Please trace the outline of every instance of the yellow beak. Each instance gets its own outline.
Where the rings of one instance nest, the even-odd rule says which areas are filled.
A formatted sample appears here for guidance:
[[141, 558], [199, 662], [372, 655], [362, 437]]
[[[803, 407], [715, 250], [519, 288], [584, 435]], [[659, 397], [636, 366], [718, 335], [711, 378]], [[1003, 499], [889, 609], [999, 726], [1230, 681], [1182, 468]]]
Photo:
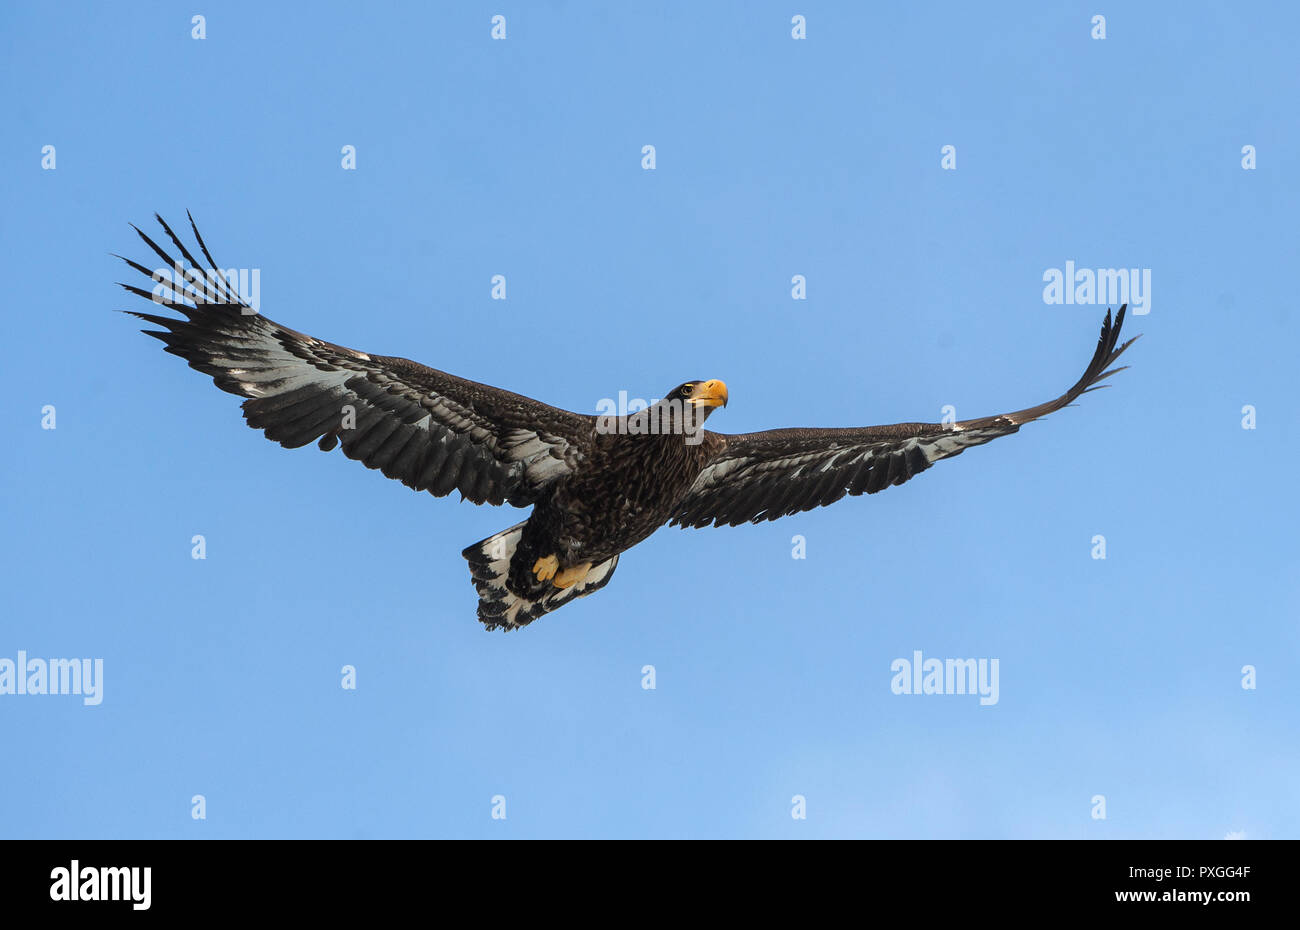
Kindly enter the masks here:
[[690, 399], [690, 403], [698, 406], [711, 407], [726, 406], [728, 399], [727, 385], [722, 380], [709, 380], [698, 385]]

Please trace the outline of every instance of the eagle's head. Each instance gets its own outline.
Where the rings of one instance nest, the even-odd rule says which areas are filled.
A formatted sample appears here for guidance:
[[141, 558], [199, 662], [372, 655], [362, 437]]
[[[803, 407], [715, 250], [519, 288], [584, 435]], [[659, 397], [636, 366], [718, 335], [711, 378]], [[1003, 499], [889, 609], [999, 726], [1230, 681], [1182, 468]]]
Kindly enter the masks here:
[[720, 380], [713, 379], [709, 380], [689, 381], [676, 387], [666, 396], [664, 400], [676, 400], [697, 410], [700, 416], [704, 417], [714, 408], [721, 406], [725, 407], [728, 401], [728, 391], [725, 383]]
[[703, 438], [702, 429], [705, 420], [715, 408], [726, 405], [729, 396], [725, 383], [719, 380], [687, 381], [672, 390], [663, 398], [644, 410], [629, 417], [629, 424], [636, 419], [638, 427], [643, 419], [648, 426], [646, 432], [658, 434], [683, 435], [688, 445], [697, 445]]

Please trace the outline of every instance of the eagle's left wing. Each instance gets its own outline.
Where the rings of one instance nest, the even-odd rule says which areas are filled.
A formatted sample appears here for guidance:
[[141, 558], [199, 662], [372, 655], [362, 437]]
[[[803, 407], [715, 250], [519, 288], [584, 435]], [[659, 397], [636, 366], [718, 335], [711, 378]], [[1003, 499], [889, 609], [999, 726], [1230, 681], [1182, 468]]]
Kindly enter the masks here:
[[340, 445], [344, 454], [414, 489], [441, 497], [458, 490], [471, 502], [523, 506], [536, 502], [550, 484], [581, 466], [595, 436], [595, 418], [557, 408], [505, 390], [465, 379], [406, 359], [364, 353], [300, 333], [256, 313], [223, 279], [191, 219], [191, 228], [209, 268], [204, 269], [161, 217], [156, 217], [167, 235], [192, 268], [185, 268], [137, 227], [140, 237], [168, 267], [154, 271], [126, 258], [127, 265], [156, 282], [152, 290], [126, 283], [125, 289], [179, 314], [181, 318], [128, 311], [160, 328], [146, 331], [225, 391], [246, 398], [242, 408], [248, 424], [289, 449], [317, 441], [323, 451]]
[[939, 460], [960, 454], [966, 449], [1018, 431], [1020, 426], [1071, 404], [1079, 395], [1106, 385], [1099, 383], [1122, 368], [1110, 367], [1134, 340], [1117, 344], [1127, 306], [1120, 307], [1113, 324], [1108, 310], [1095, 353], [1083, 376], [1067, 392], [1054, 400], [1017, 412], [947, 424], [911, 423], [848, 429], [783, 429], [737, 435], [711, 434], [723, 447], [692, 485], [670, 522], [674, 525], [693, 527], [732, 525], [770, 520], [835, 502], [844, 496], [877, 492], [889, 486], [901, 484]]

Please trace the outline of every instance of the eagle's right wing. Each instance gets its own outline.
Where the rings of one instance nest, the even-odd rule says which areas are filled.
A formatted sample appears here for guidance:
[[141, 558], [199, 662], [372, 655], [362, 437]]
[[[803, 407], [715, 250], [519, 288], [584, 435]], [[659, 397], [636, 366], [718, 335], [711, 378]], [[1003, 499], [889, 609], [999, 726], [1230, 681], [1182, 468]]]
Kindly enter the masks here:
[[1108, 310], [1093, 358], [1080, 379], [1065, 394], [1043, 404], [1012, 413], [952, 423], [908, 423], [848, 429], [780, 429], [739, 435], [709, 434], [721, 440], [722, 449], [697, 478], [670, 522], [675, 525], [698, 527], [756, 523], [830, 504], [845, 496], [877, 492], [889, 486], [901, 484], [939, 460], [959, 454], [967, 448], [1016, 432], [1020, 426], [1067, 406], [1084, 393], [1105, 386], [1098, 383], [1123, 368], [1110, 367], [1134, 340], [1117, 344], [1127, 306], [1121, 306], [1113, 324]]

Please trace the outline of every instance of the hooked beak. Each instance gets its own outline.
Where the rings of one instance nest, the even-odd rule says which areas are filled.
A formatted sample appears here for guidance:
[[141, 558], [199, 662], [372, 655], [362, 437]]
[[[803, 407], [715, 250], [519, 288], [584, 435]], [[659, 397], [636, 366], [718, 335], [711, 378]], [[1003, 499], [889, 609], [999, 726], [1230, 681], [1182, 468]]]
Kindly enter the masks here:
[[699, 385], [689, 400], [690, 404], [710, 408], [727, 405], [728, 393], [725, 383], [720, 380], [708, 380]]

